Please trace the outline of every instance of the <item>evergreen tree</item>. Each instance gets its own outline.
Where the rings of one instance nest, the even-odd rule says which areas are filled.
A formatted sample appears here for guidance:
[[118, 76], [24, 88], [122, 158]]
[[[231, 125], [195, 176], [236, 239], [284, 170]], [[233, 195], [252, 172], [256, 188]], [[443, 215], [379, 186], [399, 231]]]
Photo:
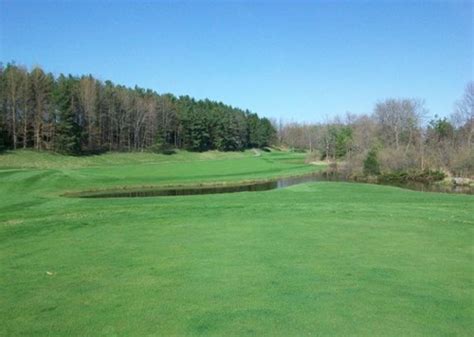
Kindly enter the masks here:
[[67, 77], [61, 75], [58, 79], [56, 88], [55, 89], [55, 101], [57, 109], [56, 114], [56, 127], [55, 150], [61, 153], [70, 154], [79, 154], [81, 150], [81, 131], [82, 131], [77, 119], [78, 103], [77, 94], [75, 86], [75, 81], [71, 76]]
[[9, 63], [5, 68], [0, 66], [0, 127], [4, 135], [6, 148], [33, 147], [39, 150], [44, 148], [66, 153], [78, 153], [102, 150], [112, 150], [125, 151], [176, 147], [194, 151], [204, 151], [214, 149], [226, 151], [265, 146], [273, 141], [275, 131], [268, 120], [260, 119], [257, 115], [222, 103], [209, 100], [195, 100], [188, 96], [176, 97], [170, 94], [159, 95], [155, 92], [138, 87], [130, 88], [107, 81], [103, 83], [90, 75], [78, 77], [60, 75], [57, 79], [37, 67], [30, 71]]
[[342, 158], [345, 156], [349, 149], [350, 142], [352, 138], [352, 129], [348, 126], [341, 126], [343, 127], [333, 128], [333, 134], [335, 145], [335, 157], [338, 158]]
[[235, 114], [224, 114], [220, 120], [217, 126], [216, 148], [221, 151], [237, 151], [243, 149], [244, 145], [245, 138], [241, 134], [241, 126], [239, 123], [239, 116]]
[[269, 119], [265, 118], [261, 118], [259, 122], [259, 134], [258, 138], [259, 142], [258, 142], [259, 147], [263, 147], [271, 145], [271, 144], [275, 139], [276, 135], [276, 131]]
[[380, 173], [380, 168], [379, 163], [377, 159], [377, 152], [373, 149], [368, 152], [368, 153], [366, 158], [363, 163], [364, 167], [363, 167], [365, 176], [366, 175], [379, 175]]

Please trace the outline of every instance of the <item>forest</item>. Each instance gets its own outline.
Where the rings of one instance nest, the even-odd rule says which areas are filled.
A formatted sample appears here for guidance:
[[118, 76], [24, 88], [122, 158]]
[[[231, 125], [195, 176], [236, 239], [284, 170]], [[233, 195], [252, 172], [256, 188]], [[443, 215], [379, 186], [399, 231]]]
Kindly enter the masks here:
[[474, 175], [474, 148], [473, 144], [474, 126], [474, 81], [466, 85], [464, 93], [460, 93], [460, 97], [454, 104], [453, 110], [448, 117], [431, 116], [423, 100], [412, 98], [387, 98], [376, 103], [371, 113], [359, 115], [348, 113], [343, 117], [337, 117], [322, 123], [279, 122], [277, 126], [278, 142], [296, 150], [309, 151], [313, 160], [325, 160], [340, 163], [339, 170], [351, 175], [377, 175], [383, 172], [390, 173], [399, 172], [423, 172], [427, 170], [434, 170], [451, 175], [470, 177]]
[[107, 81], [103, 82], [90, 75], [78, 76], [60, 74], [56, 77], [37, 66], [29, 70], [25, 67], [10, 63], [0, 69], [0, 148], [7, 149], [31, 148], [76, 155], [116, 151], [148, 151], [170, 153], [177, 149], [202, 152], [207, 150], [238, 151], [250, 148], [261, 148], [272, 145], [296, 151], [307, 151], [309, 160], [339, 162], [339, 170], [350, 175], [377, 175], [381, 173], [438, 171], [449, 175], [474, 176], [474, 81], [467, 84], [449, 117], [430, 116], [423, 100], [411, 98], [389, 98], [376, 102], [372, 113], [359, 115], [348, 113], [343, 117], [336, 117], [321, 123], [279, 122], [260, 117], [255, 113], [208, 99], [197, 100], [188, 96], [176, 96], [138, 87], [130, 88]]
[[113, 151], [139, 151], [148, 150], [165, 153], [175, 148], [196, 151], [216, 150], [225, 151], [238, 151], [248, 148], [268, 146], [275, 137], [275, 130], [268, 118], [260, 118], [257, 114], [218, 102], [209, 100], [197, 100], [188, 96], [175, 97], [171, 94], [159, 94], [152, 90], [138, 87], [130, 88], [107, 81], [103, 82], [90, 75], [78, 76], [60, 74], [56, 77], [37, 66], [29, 70], [25, 67], [10, 63], [0, 67], [0, 148], [7, 149], [32, 148], [39, 150], [48, 150], [60, 153], [77, 155]]

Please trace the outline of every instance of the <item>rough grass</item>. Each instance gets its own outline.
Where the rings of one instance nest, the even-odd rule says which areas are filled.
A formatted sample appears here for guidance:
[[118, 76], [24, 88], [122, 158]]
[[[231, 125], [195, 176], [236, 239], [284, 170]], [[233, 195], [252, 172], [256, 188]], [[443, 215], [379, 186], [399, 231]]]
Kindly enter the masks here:
[[[264, 153], [258, 157], [251, 153], [225, 154], [181, 154], [165, 157], [143, 154], [110, 154], [103, 158], [67, 158], [19, 151], [0, 158], [0, 213], [0, 336], [471, 336], [474, 328], [473, 284], [474, 198], [470, 196], [414, 192], [391, 187], [348, 183], [311, 183], [273, 191], [198, 196], [121, 199], [80, 199], [59, 197], [64, 191], [113, 186], [183, 183], [218, 180], [229, 181], [303, 173], [316, 167], [303, 165], [300, 154]], [[25, 169], [32, 158], [42, 161], [41, 169]]]
[[0, 154], [0, 167], [5, 168], [20, 168], [55, 169], [76, 168], [106, 166], [117, 166], [134, 164], [163, 163], [169, 162], [173, 163], [180, 162], [193, 162], [201, 160], [215, 160], [236, 159], [255, 156], [255, 152], [251, 151], [239, 152], [226, 152], [210, 151], [201, 153], [182, 151], [178, 151], [172, 155], [157, 154], [149, 152], [110, 152], [98, 155], [82, 156], [66, 156], [50, 152], [40, 152], [29, 150], [17, 150]]

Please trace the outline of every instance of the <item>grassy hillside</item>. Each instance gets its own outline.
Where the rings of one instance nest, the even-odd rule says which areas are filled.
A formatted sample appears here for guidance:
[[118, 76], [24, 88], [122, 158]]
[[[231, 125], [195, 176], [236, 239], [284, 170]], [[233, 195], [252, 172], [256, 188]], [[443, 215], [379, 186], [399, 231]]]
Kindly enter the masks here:
[[[118, 187], [155, 186], [175, 184], [187, 184], [265, 179], [275, 177], [308, 173], [323, 168], [304, 164], [304, 154], [294, 154], [281, 152], [265, 153], [251, 151], [226, 153], [222, 152], [214, 152], [194, 153], [181, 151], [174, 155], [160, 155], [149, 153], [111, 153], [98, 156], [80, 157], [65, 156], [48, 153], [39, 153], [32, 151], [19, 151], [0, 155], [0, 174], [3, 181], [7, 183], [12, 180], [27, 179], [24, 185], [31, 193], [45, 195], [45, 191], [60, 192]], [[21, 185], [12, 185], [16, 190]]]
[[473, 278], [474, 200], [473, 196], [424, 193], [383, 186], [343, 183], [311, 183], [274, 191], [179, 197], [104, 199], [80, 199], [59, 197], [65, 191], [119, 186], [154, 185], [245, 180], [304, 173], [318, 168], [304, 164], [302, 155], [283, 153], [206, 153], [200, 154], [180, 153], [174, 156], [158, 156], [150, 154], [113, 154], [83, 158], [74, 158], [28, 152], [17, 152], [0, 156], [0, 336], [371, 336], [470, 336], [474, 328], [474, 283]]
[[172, 162], [170, 163], [209, 160], [237, 159], [258, 156], [260, 152], [251, 151], [235, 152], [224, 152], [212, 151], [199, 153], [197, 152], [177, 151], [175, 155], [166, 155], [147, 152], [109, 152], [101, 155], [79, 156], [69, 156], [48, 152], [40, 152], [29, 150], [20, 150], [16, 151], [10, 151], [0, 155], [0, 168], [57, 169], [68, 169], [89, 167], [116, 166], [134, 164], [143, 164]]

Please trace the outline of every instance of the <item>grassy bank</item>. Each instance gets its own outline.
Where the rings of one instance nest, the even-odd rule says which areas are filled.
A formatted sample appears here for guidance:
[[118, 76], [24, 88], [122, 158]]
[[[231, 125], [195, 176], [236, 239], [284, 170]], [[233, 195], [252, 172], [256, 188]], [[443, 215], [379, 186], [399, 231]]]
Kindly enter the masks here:
[[178, 197], [106, 199], [63, 198], [61, 194], [70, 191], [148, 185], [195, 184], [205, 182], [232, 182], [306, 173], [318, 168], [303, 163], [305, 155], [282, 153], [212, 153], [159, 156], [151, 154], [110, 154], [95, 157], [75, 158], [28, 152], [16, 152], [0, 156], [0, 300], [0, 335], [11, 336], [370, 336], [470, 336], [474, 328], [473, 281], [474, 198], [470, 196], [413, 192], [392, 187], [349, 183], [309, 183], [275, 191]]

